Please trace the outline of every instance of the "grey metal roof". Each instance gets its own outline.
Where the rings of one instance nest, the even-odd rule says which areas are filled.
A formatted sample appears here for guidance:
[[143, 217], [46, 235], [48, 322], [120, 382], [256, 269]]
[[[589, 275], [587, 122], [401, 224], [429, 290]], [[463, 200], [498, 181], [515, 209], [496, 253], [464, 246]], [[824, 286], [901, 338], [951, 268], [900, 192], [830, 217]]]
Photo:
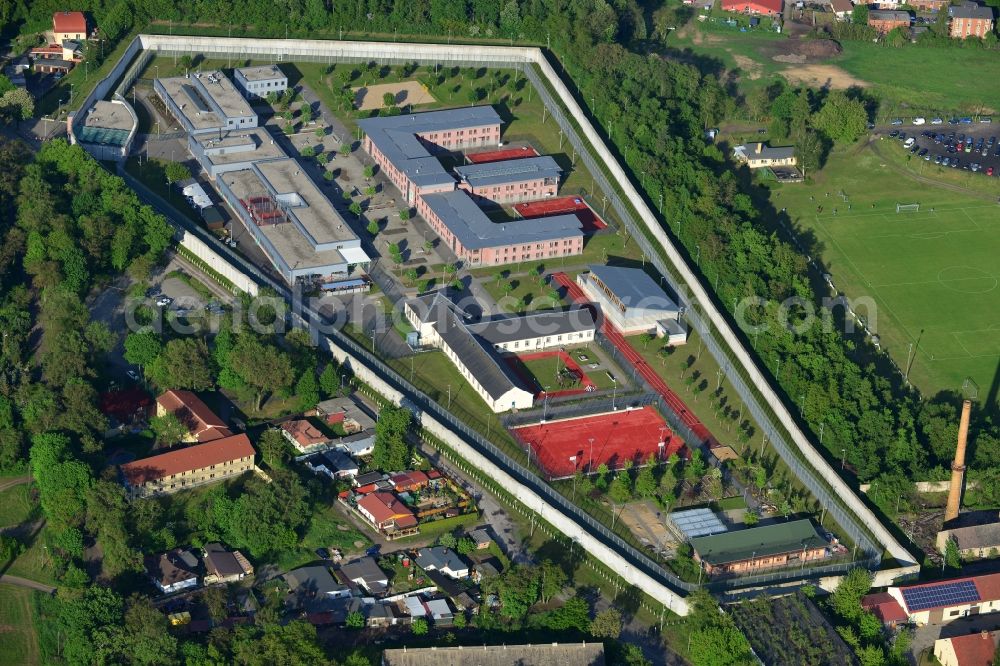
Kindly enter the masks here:
[[303, 601], [314, 596], [325, 595], [343, 588], [334, 578], [326, 566], [307, 566], [287, 572], [284, 578], [290, 589], [290, 593], [294, 594]]
[[533, 157], [487, 163], [473, 164], [456, 167], [455, 171], [463, 182], [467, 182], [474, 187], [511, 183], [547, 178], [559, 179], [562, 171], [557, 162], [550, 156]]
[[434, 323], [435, 330], [456, 356], [462, 359], [463, 364], [494, 401], [518, 386], [492, 352], [479, 343], [467, 329], [461, 319], [452, 308], [434, 308], [441, 315]]
[[644, 271], [640, 269], [599, 265], [590, 265], [589, 269], [592, 276], [597, 278], [627, 307], [646, 307], [653, 306], [662, 308], [666, 302], [675, 307], [673, 303], [656, 282]]
[[375, 560], [371, 557], [364, 557], [341, 566], [341, 571], [349, 580], [363, 580], [366, 587], [379, 582], [388, 581], [388, 576], [377, 564]]
[[960, 5], [949, 7], [949, 13], [953, 18], [972, 19], [993, 19], [994, 15], [992, 7], [988, 7], [972, 2], [967, 2]]
[[489, 320], [468, 326], [469, 331], [485, 340], [488, 344], [495, 345], [542, 336], [561, 335], [586, 331], [596, 330], [596, 324], [590, 309], [585, 307], [575, 307], [564, 311], [546, 312]]
[[358, 121], [358, 125], [368, 136], [372, 142], [395, 167], [401, 171], [416, 185], [423, 186], [454, 182], [453, 178], [436, 159], [431, 158], [429, 150], [415, 135], [419, 133], [454, 130], [500, 124], [501, 118], [492, 107], [487, 105], [460, 108], [396, 116], [377, 117]]
[[320, 454], [325, 461], [337, 472], [343, 472], [358, 469], [358, 464], [346, 454], [340, 451], [331, 449], [325, 451]]
[[419, 550], [415, 560], [417, 565], [424, 569], [435, 569], [440, 570], [446, 567], [453, 571], [468, 569], [468, 565], [451, 549], [439, 546]]
[[421, 195], [423, 200], [467, 249], [474, 250], [492, 247], [552, 241], [582, 235], [582, 224], [576, 215], [570, 214], [519, 220], [496, 224], [479, 208], [467, 192], [457, 190], [448, 192]]

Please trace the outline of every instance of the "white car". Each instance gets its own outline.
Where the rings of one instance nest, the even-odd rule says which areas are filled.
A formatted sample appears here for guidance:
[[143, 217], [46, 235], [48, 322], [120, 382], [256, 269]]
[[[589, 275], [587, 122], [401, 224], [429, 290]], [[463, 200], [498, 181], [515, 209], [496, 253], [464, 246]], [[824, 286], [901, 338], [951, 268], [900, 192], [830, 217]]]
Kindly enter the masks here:
[[173, 299], [167, 296], [162, 296], [156, 300], [156, 305], [163, 307], [168, 305], [172, 303]]
[[936, 117], [931, 120], [931, 124], [934, 125], [939, 125], [943, 124], [943, 119], [939, 117]]
[[903, 145], [904, 145], [905, 148], [909, 148], [914, 145], [915, 141], [916, 140], [912, 137], [908, 138], [907, 138]]
[[912, 124], [915, 125], [924, 125], [926, 122], [925, 118], [921, 117], [917, 117], [913, 119]]
[[131, 379], [135, 381], [139, 381], [139, 376], [137, 372], [132, 369], [128, 369], [126, 375]]

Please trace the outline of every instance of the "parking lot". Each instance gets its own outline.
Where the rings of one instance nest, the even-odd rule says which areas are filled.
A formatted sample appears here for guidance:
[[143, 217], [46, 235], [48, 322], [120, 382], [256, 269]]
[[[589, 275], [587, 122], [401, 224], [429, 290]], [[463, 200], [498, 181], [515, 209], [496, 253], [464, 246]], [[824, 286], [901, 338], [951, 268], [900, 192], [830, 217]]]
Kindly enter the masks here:
[[920, 124], [897, 124], [886, 131], [889, 138], [901, 141], [913, 157], [945, 167], [967, 170], [989, 177], [1000, 177], [1000, 145], [997, 138], [998, 131], [990, 122], [965, 122], [955, 119], [946, 122], [936, 118]]

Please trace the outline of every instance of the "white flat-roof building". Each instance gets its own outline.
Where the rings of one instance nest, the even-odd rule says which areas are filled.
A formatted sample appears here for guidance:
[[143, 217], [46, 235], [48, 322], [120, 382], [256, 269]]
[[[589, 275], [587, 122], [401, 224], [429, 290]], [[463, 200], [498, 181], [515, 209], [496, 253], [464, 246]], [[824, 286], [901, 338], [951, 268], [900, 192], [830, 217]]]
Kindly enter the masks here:
[[256, 162], [270, 161], [287, 158], [285, 153], [263, 127], [252, 128], [252, 129], [188, 135], [188, 148], [207, 173], [213, 180], [223, 173], [248, 169]]
[[218, 71], [203, 73], [196, 73], [181, 77], [154, 79], [154, 89], [188, 135], [223, 130], [250, 129], [258, 126], [258, 117], [230, 80]]
[[246, 98], [251, 100], [266, 97], [270, 92], [281, 93], [287, 89], [288, 85], [287, 77], [278, 66], [270, 65], [237, 68], [234, 73], [234, 77], [236, 84]]
[[587, 273], [578, 274], [577, 282], [590, 300], [599, 306], [603, 315], [609, 319], [624, 335], [665, 331], [672, 335], [674, 326], [659, 323], [663, 320], [679, 320], [679, 308], [646, 272], [640, 269], [597, 265], [591, 265]]
[[366, 267], [370, 260], [357, 237], [333, 206], [295, 160], [289, 158], [263, 162], [254, 162], [249, 169], [226, 172], [216, 180], [220, 192], [287, 283], [325, 281], [349, 274], [354, 267]]

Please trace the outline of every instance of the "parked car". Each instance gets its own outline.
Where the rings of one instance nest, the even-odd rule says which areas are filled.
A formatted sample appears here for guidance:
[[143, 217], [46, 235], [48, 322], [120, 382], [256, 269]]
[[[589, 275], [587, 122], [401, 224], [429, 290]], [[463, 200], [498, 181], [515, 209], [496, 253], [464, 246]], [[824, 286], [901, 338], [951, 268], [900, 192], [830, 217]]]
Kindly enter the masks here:
[[914, 145], [915, 141], [915, 138], [911, 137], [907, 139], [906, 139], [904, 143], [904, 147], [908, 148]]
[[994, 167], [991, 166], [986, 169], [986, 175], [989, 176], [993, 176], [994, 174]]
[[933, 159], [934, 163], [938, 165], [942, 163], [942, 158], [940, 155], [936, 155]]
[[938, 117], [935, 117], [930, 121], [932, 125], [941, 125], [943, 122], [942, 118]]
[[992, 120], [991, 117], [983, 117], [978, 121], [982, 124], [991, 124]]
[[899, 131], [897, 130], [892, 130], [889, 134], [890, 138], [894, 138], [898, 136], [899, 135]]
[[943, 166], [948, 166], [950, 163], [951, 158], [947, 157], [945, 157], [941, 160], [940, 164]]
[[139, 375], [136, 371], [132, 369], [128, 369], [126, 372], [127, 376], [134, 381], [138, 381], [139, 379]]
[[953, 158], [953, 159], [950, 165], [952, 168], [956, 168], [961, 165], [960, 164], [960, 160], [957, 158]]
[[972, 121], [973, 122], [971, 117], [963, 117], [958, 120], [962, 124], [972, 124]]
[[917, 126], [926, 124], [926, 119], [923, 117], [917, 117], [912, 120], [912, 124]]
[[167, 296], [162, 296], [156, 300], [156, 305], [162, 307], [167, 306], [172, 303], [173, 299]]
[[918, 155], [922, 157], [926, 155], [929, 152], [927, 148], [922, 148], [918, 154]]
[[903, 123], [902, 119], [896, 118], [891, 121], [891, 125], [895, 126], [902, 125]]

